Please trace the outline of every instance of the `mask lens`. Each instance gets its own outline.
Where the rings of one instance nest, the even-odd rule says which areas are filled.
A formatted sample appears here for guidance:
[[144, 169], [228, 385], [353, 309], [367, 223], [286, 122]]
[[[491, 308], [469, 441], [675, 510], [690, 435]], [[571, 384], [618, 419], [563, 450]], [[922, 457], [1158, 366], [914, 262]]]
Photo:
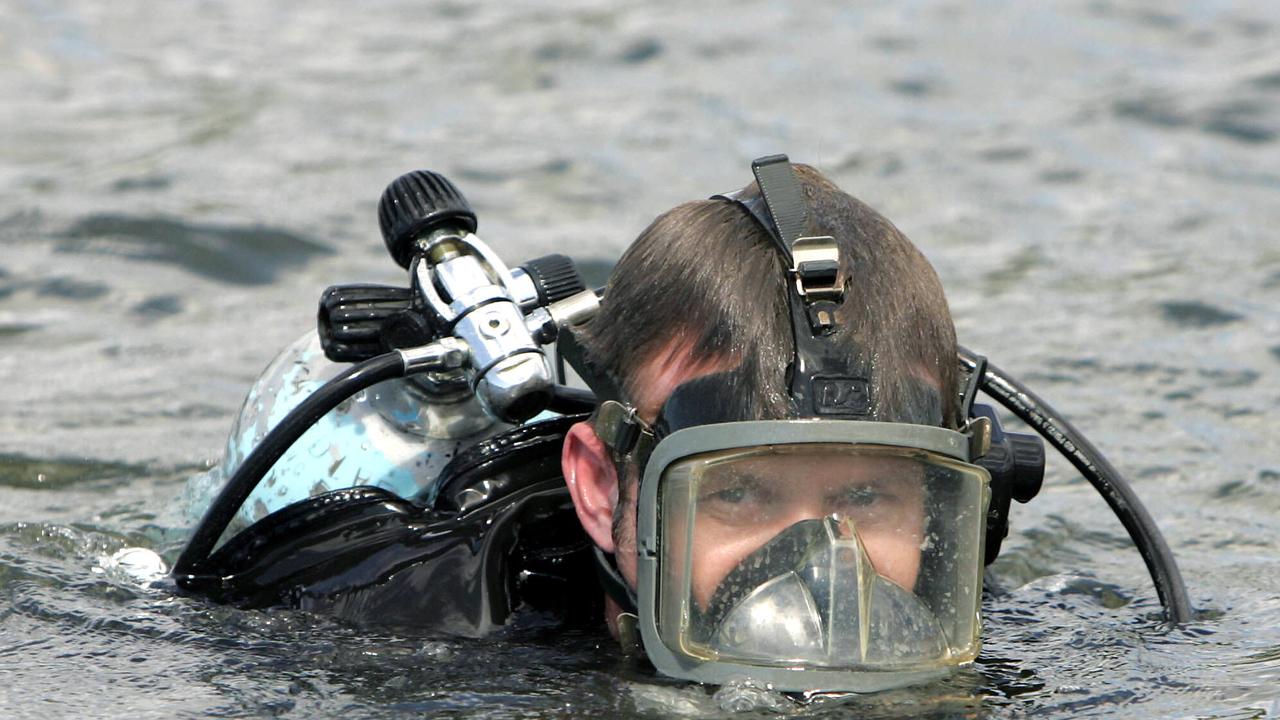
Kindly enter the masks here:
[[706, 453], [669, 465], [660, 490], [663, 517], [658, 626], [686, 654], [702, 660], [790, 666], [799, 664], [833, 668], [895, 668], [950, 664], [971, 659], [977, 650], [976, 623], [981, 568], [982, 470], [914, 449], [812, 443]]
[[864, 457], [853, 463], [847, 454], [830, 452], [807, 456], [791, 451], [740, 458], [727, 458], [709, 464], [699, 478], [695, 514], [695, 599], [705, 605], [717, 585], [736, 565], [796, 522], [809, 519], [833, 518], [833, 533], [843, 539], [858, 537], [877, 571], [907, 589], [914, 587], [925, 530], [924, 467], [917, 461], [900, 457]]

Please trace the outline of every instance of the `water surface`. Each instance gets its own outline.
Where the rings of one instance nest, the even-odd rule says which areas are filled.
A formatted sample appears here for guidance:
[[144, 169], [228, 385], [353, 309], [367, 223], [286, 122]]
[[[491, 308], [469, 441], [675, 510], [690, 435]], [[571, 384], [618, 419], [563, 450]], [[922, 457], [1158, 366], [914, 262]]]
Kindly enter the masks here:
[[[1280, 717], [1280, 452], [1274, 422], [1280, 396], [1280, 74], [1280, 9], [1267, 3], [1050, 2], [777, 3], [763, 2], [368, 3], [0, 1], [0, 588], [0, 713], [7, 717], [220, 715], [538, 717], [703, 716], [736, 710], [821, 717]], [[186, 478], [215, 463], [245, 390], [274, 354], [311, 324], [319, 292], [331, 283], [404, 281], [381, 247], [373, 210], [384, 185], [405, 170], [430, 167], [454, 179], [478, 210], [481, 235], [512, 263], [559, 249], [609, 264], [659, 210], [746, 183], [750, 157], [780, 151], [817, 166], [893, 220], [927, 252], [946, 285], [962, 341], [1028, 382], [1075, 421], [1131, 478], [1178, 555], [1200, 618], [1166, 632], [1141, 561], [1092, 489], [1059, 462], [1036, 502], [1015, 508], [1014, 529], [995, 571], [1008, 594], [989, 606], [981, 660], [940, 685], [807, 707], [741, 688], [718, 692], [661, 681], [623, 661], [599, 634], [545, 632], [480, 642], [357, 629], [303, 614], [222, 609], [139, 582], [149, 569], [111, 559], [123, 547], [153, 548], [172, 560], [184, 536], [177, 500]]]

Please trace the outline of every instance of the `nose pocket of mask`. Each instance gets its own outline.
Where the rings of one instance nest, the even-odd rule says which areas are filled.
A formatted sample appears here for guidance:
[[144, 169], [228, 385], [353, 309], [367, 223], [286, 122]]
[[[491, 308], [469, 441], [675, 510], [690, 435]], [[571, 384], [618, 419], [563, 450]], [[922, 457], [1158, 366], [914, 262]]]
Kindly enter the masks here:
[[888, 665], [943, 659], [947, 654], [945, 633], [933, 613], [914, 595], [876, 572], [851, 523], [825, 518], [797, 522], [747, 558], [725, 578], [711, 603], [712, 647], [724, 656], [781, 664], [802, 663], [824, 666]]

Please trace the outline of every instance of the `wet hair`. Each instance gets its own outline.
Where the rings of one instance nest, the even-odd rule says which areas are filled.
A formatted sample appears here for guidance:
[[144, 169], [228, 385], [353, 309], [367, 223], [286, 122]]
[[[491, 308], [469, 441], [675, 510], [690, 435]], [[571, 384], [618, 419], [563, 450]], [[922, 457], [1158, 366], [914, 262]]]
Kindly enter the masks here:
[[[719, 358], [729, 368], [736, 392], [726, 393], [726, 401], [734, 403], [736, 420], [796, 418], [786, 371], [793, 359], [794, 345], [784, 283], [787, 277], [782, 257], [768, 234], [738, 205], [721, 199], [683, 203], [655, 219], [622, 256], [611, 276], [600, 312], [576, 335], [594, 366], [610, 375], [626, 398], [636, 398], [638, 370], [670, 349], [687, 356], [659, 359], [676, 362]], [[939, 278], [919, 250], [887, 218], [843, 191], [809, 165], [793, 165], [809, 208], [806, 235], [835, 237], [846, 283], [834, 341], [846, 347], [855, 365], [870, 382], [872, 400], [870, 420], [956, 427], [959, 421], [955, 331]], [[744, 189], [744, 200], [760, 195], [755, 182]], [[625, 504], [626, 481], [620, 487], [619, 507]]]

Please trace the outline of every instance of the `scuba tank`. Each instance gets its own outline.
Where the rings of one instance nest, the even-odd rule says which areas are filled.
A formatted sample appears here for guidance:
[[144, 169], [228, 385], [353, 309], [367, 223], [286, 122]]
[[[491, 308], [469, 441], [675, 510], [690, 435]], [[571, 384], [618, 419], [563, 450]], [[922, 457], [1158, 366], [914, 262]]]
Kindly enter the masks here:
[[[512, 426], [485, 413], [472, 393], [448, 393], [415, 378], [390, 379], [361, 391], [323, 416], [277, 461], [239, 510], [233, 526], [245, 527], [297, 502], [332, 490], [360, 486], [377, 487], [414, 502], [429, 503], [439, 474], [456, 454], [480, 440]], [[309, 331], [279, 354], [252, 386], [230, 433], [219, 472], [222, 477], [231, 477], [258, 442], [306, 397], [340, 373], [344, 366], [326, 357], [319, 334]]]
[[[331, 287], [321, 296], [317, 332], [304, 335], [278, 355], [254, 384], [234, 424], [221, 465], [204, 482], [218, 485], [216, 498], [206, 491], [202, 519], [174, 567], [180, 587], [242, 606], [286, 605], [329, 612], [352, 619], [443, 627], [451, 631], [477, 635], [503, 622], [513, 607], [562, 604], [565, 578], [592, 571], [586, 562], [588, 543], [577, 523], [558, 468], [563, 432], [589, 408], [589, 393], [558, 386], [547, 352], [563, 328], [586, 321], [599, 305], [567, 257], [553, 254], [510, 269], [475, 235], [476, 219], [460, 192], [443, 176], [418, 170], [396, 179], [384, 192], [378, 212], [387, 249], [410, 276], [410, 286], [348, 285]], [[435, 621], [419, 611], [429, 601]]]

